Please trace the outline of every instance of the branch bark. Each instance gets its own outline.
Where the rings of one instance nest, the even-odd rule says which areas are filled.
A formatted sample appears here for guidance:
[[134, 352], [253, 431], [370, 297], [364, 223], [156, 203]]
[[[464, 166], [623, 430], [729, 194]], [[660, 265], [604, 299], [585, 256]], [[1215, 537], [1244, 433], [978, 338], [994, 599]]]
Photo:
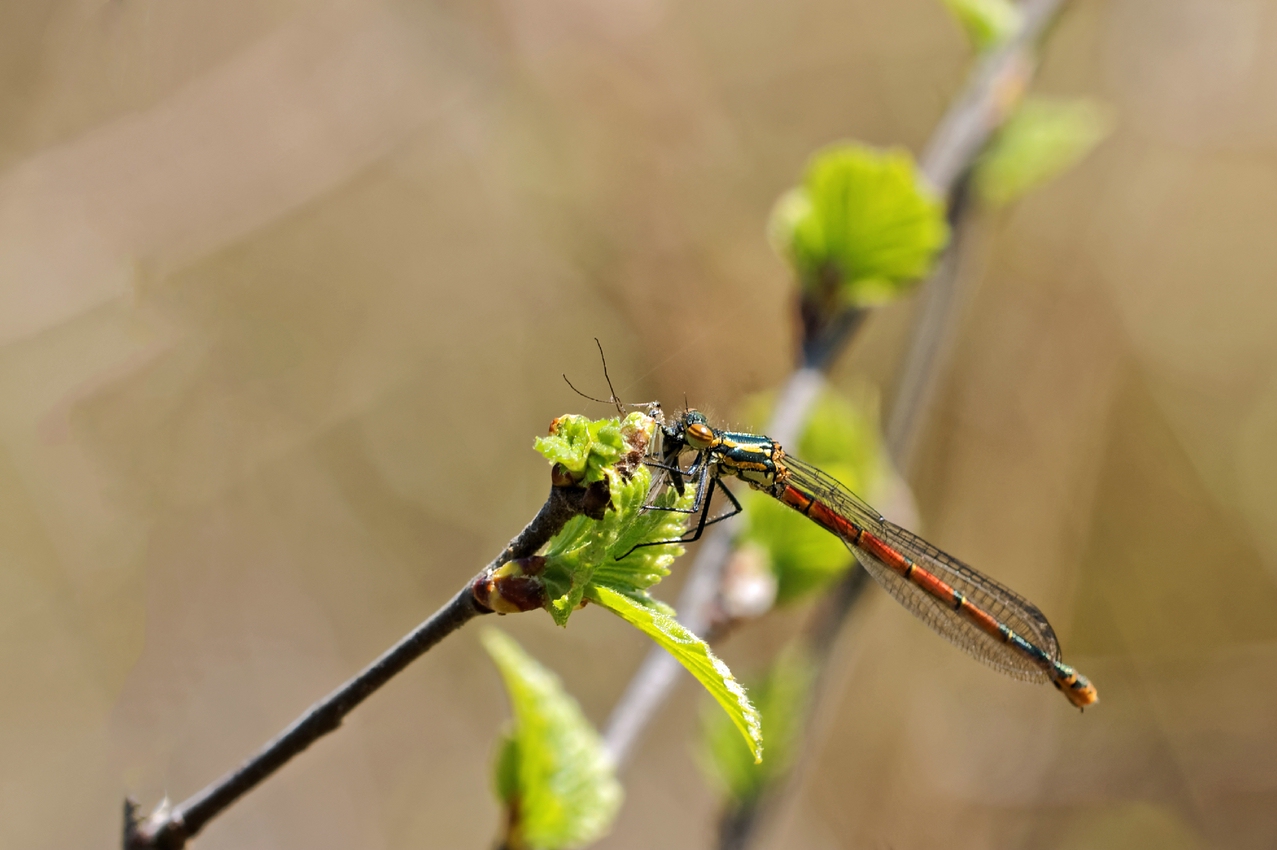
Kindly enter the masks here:
[[351, 679], [317, 703], [240, 766], [178, 805], [163, 803], [145, 818], [140, 817], [135, 801], [125, 800], [123, 842], [124, 850], [179, 850], [213, 819], [321, 737], [339, 728], [346, 715], [437, 643], [475, 617], [492, 612], [477, 601], [474, 589], [507, 562], [533, 555], [575, 516], [596, 512], [600, 497], [596, 487], [554, 486], [539, 512], [502, 552], [434, 614]]

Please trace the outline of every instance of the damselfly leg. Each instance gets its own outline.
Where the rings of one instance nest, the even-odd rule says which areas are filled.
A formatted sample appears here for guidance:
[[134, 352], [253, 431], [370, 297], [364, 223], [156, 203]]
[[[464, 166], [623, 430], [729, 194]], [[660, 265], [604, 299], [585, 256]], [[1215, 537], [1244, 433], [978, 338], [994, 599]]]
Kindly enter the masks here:
[[[681, 496], [683, 491], [681, 486], [684, 478], [695, 478], [696, 486], [694, 502], [690, 508], [667, 507], [654, 504], [645, 505], [643, 511], [655, 510], [695, 515], [699, 514], [695, 529], [677, 538], [638, 544], [617, 558], [622, 559], [637, 549], [649, 546], [694, 542], [700, 539], [706, 527], [730, 518], [742, 512], [743, 508], [738, 499], [717, 475], [712, 474], [705, 452], [701, 453], [688, 469], [684, 470], [676, 465], [648, 462], [648, 466], [668, 472], [672, 483]], [[709, 516], [715, 490], [721, 491], [732, 504], [732, 510], [713, 518]]]

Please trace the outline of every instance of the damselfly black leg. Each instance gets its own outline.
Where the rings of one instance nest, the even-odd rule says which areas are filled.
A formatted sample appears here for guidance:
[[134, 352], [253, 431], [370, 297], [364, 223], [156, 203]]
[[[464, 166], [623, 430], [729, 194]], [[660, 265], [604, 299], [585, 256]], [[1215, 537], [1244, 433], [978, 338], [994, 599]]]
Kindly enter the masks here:
[[[700, 539], [706, 527], [730, 518], [742, 512], [743, 508], [737, 498], [725, 484], [717, 477], [710, 477], [709, 493], [697, 527], [691, 537], [681, 537], [678, 542], [689, 543]], [[715, 488], [726, 496], [733, 506], [731, 511], [708, 520], [710, 505]]]
[[[702, 511], [705, 498], [710, 493], [707, 489], [707, 480], [709, 476], [709, 467], [698, 454], [697, 458], [687, 470], [676, 467], [672, 467], [652, 462], [646, 464], [651, 467], [665, 470], [678, 475], [697, 479], [696, 497], [692, 506], [686, 509], [674, 507], [665, 507], [652, 504], [645, 505], [643, 510], [655, 510], [691, 514], [695, 514]], [[678, 495], [682, 495], [681, 489]]]
[[[637, 544], [616, 559], [621, 560], [637, 549], [649, 546], [694, 542], [700, 539], [706, 527], [730, 518], [742, 512], [743, 508], [735, 495], [721, 481], [717, 476], [711, 475], [708, 463], [700, 465], [697, 485], [696, 498], [692, 507], [687, 509], [649, 505], [645, 509], [695, 514], [699, 513], [699, 519], [695, 528], [690, 534], [674, 539]], [[716, 488], [723, 493], [732, 504], [732, 510], [717, 517], [709, 518], [713, 495]], [[697, 462], [688, 471], [689, 476], [696, 468]]]

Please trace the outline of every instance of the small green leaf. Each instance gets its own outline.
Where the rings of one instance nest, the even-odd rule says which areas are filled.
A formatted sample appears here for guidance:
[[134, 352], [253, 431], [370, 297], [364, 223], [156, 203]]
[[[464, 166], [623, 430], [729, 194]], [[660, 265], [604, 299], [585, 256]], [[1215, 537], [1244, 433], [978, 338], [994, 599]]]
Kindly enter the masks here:
[[762, 762], [762, 741], [758, 714], [745, 691], [735, 679], [726, 665], [713, 654], [706, 643], [687, 629], [662, 608], [650, 605], [648, 601], [609, 587], [592, 584], [585, 593], [588, 599], [612, 611], [650, 636], [673, 656], [698, 680], [725, 711], [747, 744], [751, 758], [756, 762]]
[[[751, 491], [742, 494], [746, 527], [743, 536], [745, 543], [759, 547], [777, 580], [776, 605], [788, 604], [826, 586], [854, 563], [845, 543], [802, 515], [763, 493]], [[890, 474], [880, 445], [876, 397], [868, 397], [857, 405], [828, 388], [816, 403], [799, 444], [798, 456], [815, 465], [854, 492], [872, 501]], [[766, 403], [755, 402], [760, 409]]]
[[818, 152], [810, 161], [802, 184], [780, 198], [773, 212], [769, 229], [775, 249], [793, 265], [802, 286], [811, 295], [820, 299], [832, 294], [844, 304], [866, 306], [894, 298], [928, 272], [949, 235], [942, 202], [926, 184], [909, 154], [903, 150], [879, 151], [857, 143], [841, 143]]
[[943, 0], [944, 4], [963, 28], [976, 50], [982, 52], [1003, 42], [1017, 31], [1022, 23], [1023, 15], [1019, 8], [1008, 0]]
[[603, 479], [605, 468], [615, 463], [625, 453], [626, 448], [622, 433], [622, 422], [617, 419], [591, 420], [583, 416], [568, 414], [551, 422], [550, 436], [536, 438], [534, 448], [552, 462], [560, 464], [572, 473], [574, 479], [579, 483], [588, 484]]
[[500, 670], [510, 696], [514, 717], [513, 729], [500, 743], [494, 774], [498, 795], [514, 813], [508, 845], [546, 850], [580, 847], [607, 834], [624, 795], [602, 740], [583, 715], [577, 702], [565, 693], [558, 678], [525, 653], [513, 639], [492, 628], [482, 633], [482, 642]]
[[996, 206], [1005, 205], [1054, 178], [1081, 160], [1111, 131], [1113, 122], [1109, 111], [1096, 102], [1087, 99], [1067, 100], [1029, 98], [1005, 124], [977, 164], [974, 180], [978, 192], [985, 201]]
[[879, 430], [879, 406], [876, 391], [863, 389], [855, 393], [855, 401], [850, 399], [828, 386], [813, 406], [799, 443], [800, 457], [819, 466], [844, 464], [854, 469], [855, 490], [862, 493], [876, 488], [886, 472]]
[[750, 689], [759, 709], [762, 731], [768, 743], [768, 759], [763, 764], [757, 764], [733, 727], [719, 710], [702, 711], [702, 742], [700, 763], [711, 781], [718, 785], [737, 805], [751, 801], [770, 784], [783, 777], [797, 757], [815, 675], [815, 667], [807, 653], [791, 646], [777, 658], [764, 678]]
[[[602, 582], [632, 595], [642, 594], [669, 574], [669, 566], [685, 549], [679, 542], [633, 548], [637, 544], [678, 539], [686, 529], [687, 514], [672, 511], [644, 509], [652, 479], [649, 468], [641, 465], [633, 470], [628, 479], [616, 476], [611, 488], [614, 510], [607, 512], [602, 520], [596, 521], [582, 515], [572, 519], [550, 543], [545, 553], [546, 563], [544, 579], [550, 601], [550, 611], [558, 625], [565, 625], [572, 612], [579, 607], [590, 582]], [[689, 507], [695, 495], [689, 487], [681, 498], [668, 488], [657, 497], [655, 504], [662, 507]]]

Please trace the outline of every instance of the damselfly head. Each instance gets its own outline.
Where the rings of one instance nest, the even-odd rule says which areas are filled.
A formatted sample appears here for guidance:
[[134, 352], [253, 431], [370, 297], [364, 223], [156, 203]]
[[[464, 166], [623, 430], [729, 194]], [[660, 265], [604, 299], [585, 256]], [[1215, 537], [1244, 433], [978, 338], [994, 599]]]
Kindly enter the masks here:
[[697, 451], [701, 451], [712, 447], [716, 441], [714, 431], [703, 414], [695, 410], [687, 410], [681, 418], [680, 424], [684, 440], [688, 446]]

